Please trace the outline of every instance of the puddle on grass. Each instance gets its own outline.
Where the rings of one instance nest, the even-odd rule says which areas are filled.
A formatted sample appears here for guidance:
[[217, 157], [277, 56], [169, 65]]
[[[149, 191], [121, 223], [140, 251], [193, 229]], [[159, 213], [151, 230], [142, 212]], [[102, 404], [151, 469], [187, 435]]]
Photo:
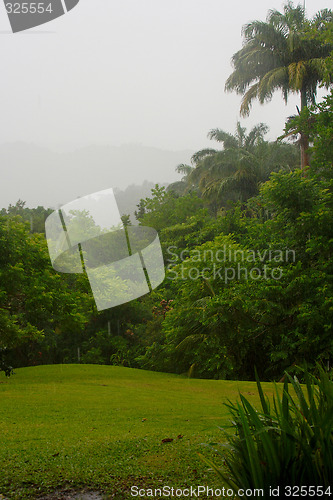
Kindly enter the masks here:
[[97, 492], [87, 492], [79, 494], [78, 494], [70, 498], [77, 500], [102, 500], [103, 497]]
[[47, 496], [39, 497], [39, 500], [103, 500], [104, 497], [99, 492], [89, 491], [83, 491], [79, 492], [75, 491], [57, 491], [52, 494], [48, 494]]

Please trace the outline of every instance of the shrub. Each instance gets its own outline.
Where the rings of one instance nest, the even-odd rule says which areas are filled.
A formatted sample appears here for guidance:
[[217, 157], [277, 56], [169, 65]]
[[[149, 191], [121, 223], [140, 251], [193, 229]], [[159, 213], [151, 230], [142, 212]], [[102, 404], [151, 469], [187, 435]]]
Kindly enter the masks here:
[[[233, 433], [224, 432], [228, 443], [223, 445], [225, 449], [224, 454], [215, 449], [225, 459], [223, 468], [201, 455], [199, 456], [214, 469], [225, 483], [236, 491], [240, 489], [260, 488], [264, 490], [265, 498], [269, 498], [269, 487], [279, 487], [282, 492], [285, 486], [319, 486], [325, 489], [329, 488], [333, 474], [333, 384], [331, 378], [321, 367], [319, 371], [318, 378], [305, 372], [305, 390], [296, 378], [292, 378], [287, 373], [281, 396], [277, 385], [275, 385], [275, 393], [272, 406], [264, 394], [257, 376], [257, 385], [261, 403], [261, 409], [257, 411], [244, 396], [240, 396], [241, 401], [236, 403], [226, 403], [232, 416], [232, 428], [237, 432]], [[290, 395], [288, 380], [292, 386], [294, 395]]]
[[5, 374], [7, 378], [8, 377], [14, 373], [13, 370], [12, 366], [9, 365], [5, 358], [6, 350], [0, 348], [0, 372], [3, 371], [4, 371]]
[[105, 364], [104, 361], [101, 350], [99, 347], [92, 347], [87, 353], [83, 354], [81, 358], [81, 362], [84, 364]]

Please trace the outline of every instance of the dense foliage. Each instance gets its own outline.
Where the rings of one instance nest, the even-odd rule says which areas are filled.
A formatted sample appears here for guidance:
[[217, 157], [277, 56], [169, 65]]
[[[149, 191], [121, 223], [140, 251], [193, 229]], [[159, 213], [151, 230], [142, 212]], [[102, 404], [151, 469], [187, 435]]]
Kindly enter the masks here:
[[[333, 206], [331, 168], [322, 146], [321, 125], [321, 107], [318, 111], [317, 138], [314, 143], [313, 166], [306, 176], [298, 169], [273, 173], [268, 181], [262, 183], [259, 194], [245, 203], [222, 208], [216, 217], [195, 191], [181, 196], [156, 186], [151, 197], [141, 201], [140, 223], [158, 228], [163, 249], [167, 271], [165, 282], [150, 295], [121, 306], [97, 313], [85, 275], [57, 274], [50, 265], [44, 235], [31, 233], [29, 226], [17, 215], [7, 214], [0, 219], [2, 253], [1, 262], [1, 347], [9, 350], [9, 360], [14, 366], [39, 363], [70, 362], [107, 363], [180, 373], [188, 372], [195, 376], [220, 378], [249, 379], [253, 377], [253, 365], [257, 366], [261, 377], [267, 379], [280, 378], [286, 368], [306, 362], [311, 365], [318, 361], [332, 363], [333, 288], [332, 277]], [[330, 116], [328, 99], [324, 112]]]
[[[145, 368], [185, 372], [191, 367], [196, 376], [227, 378], [252, 378], [254, 364], [260, 367], [260, 376], [267, 378], [278, 377], [286, 367], [304, 362], [312, 363], [320, 359], [328, 361], [332, 355], [333, 290], [332, 285], [332, 202], [331, 183], [301, 175], [300, 169], [290, 173], [276, 173], [262, 188], [259, 197], [252, 199], [243, 212], [238, 206], [202, 227], [195, 217], [174, 227], [176, 244], [166, 249], [169, 268], [163, 294], [158, 289], [158, 296], [172, 301], [172, 309], [154, 320], [154, 343], [149, 346], [143, 359]], [[161, 232], [162, 240], [165, 234], [170, 238], [171, 228]], [[180, 243], [178, 238], [181, 229]]]
[[63, 342], [71, 342], [81, 331], [86, 321], [92, 301], [88, 293], [86, 278], [82, 278], [75, 275], [62, 275], [55, 273], [51, 265], [44, 235], [30, 232], [29, 224], [25, 223], [19, 215], [0, 216], [0, 242], [1, 246], [0, 267], [1, 286], [0, 299], [0, 348], [7, 350], [7, 357], [14, 366], [29, 364], [34, 364], [44, 361], [57, 360], [57, 346]]
[[[311, 367], [318, 361], [331, 366], [333, 359], [333, 261], [332, 257], [333, 239], [333, 96], [331, 92], [318, 104], [303, 108], [298, 116], [287, 121], [284, 136], [300, 136], [298, 144], [282, 141], [270, 142], [265, 140], [267, 126], [259, 124], [248, 132], [239, 122], [234, 136], [220, 129], [213, 129], [208, 136], [220, 144], [222, 148], [201, 150], [192, 157], [192, 165], [181, 165], [176, 168], [183, 176], [182, 180], [168, 187], [155, 186], [149, 196], [140, 200], [135, 213], [137, 223], [155, 228], [159, 233], [167, 272], [165, 281], [149, 295], [105, 311], [97, 312], [86, 275], [58, 274], [51, 266], [44, 234], [44, 223], [51, 210], [40, 207], [29, 210], [21, 200], [0, 213], [0, 329], [1, 369], [9, 374], [8, 367], [42, 363], [76, 362], [113, 364], [213, 378], [252, 379], [255, 364], [262, 379], [280, 379], [285, 370], [306, 363]], [[246, 27], [246, 46], [234, 56], [235, 70], [227, 86], [243, 91], [258, 77], [256, 91], [246, 96], [246, 110], [255, 96], [265, 101], [278, 86], [286, 93], [300, 90], [310, 98], [315, 96], [317, 84], [322, 81], [329, 88], [331, 81], [332, 12], [327, 10], [307, 23], [302, 8], [288, 3], [283, 14], [271, 11], [267, 23], [254, 22]], [[281, 41], [280, 51], [286, 51], [293, 39], [295, 45], [291, 52], [274, 60], [271, 77], [267, 73], [240, 75], [246, 53], [251, 61], [261, 32]], [[304, 149], [304, 136], [312, 146], [306, 151], [309, 165], [301, 169], [300, 149]], [[323, 54], [313, 63], [309, 53], [311, 46]], [[122, 214], [125, 226], [132, 224], [134, 214]], [[291, 68], [300, 70], [303, 79], [297, 79]], [[273, 60], [261, 54], [269, 66]]]

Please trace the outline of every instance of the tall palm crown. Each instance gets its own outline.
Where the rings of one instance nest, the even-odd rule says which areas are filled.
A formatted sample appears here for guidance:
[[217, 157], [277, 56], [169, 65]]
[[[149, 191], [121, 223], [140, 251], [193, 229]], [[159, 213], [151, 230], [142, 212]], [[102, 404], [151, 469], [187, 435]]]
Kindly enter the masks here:
[[[199, 151], [192, 156], [192, 163], [194, 167], [187, 167], [185, 180], [190, 187], [197, 187], [198, 192], [205, 198], [219, 206], [225, 205], [230, 201], [244, 201], [257, 193], [260, 182], [266, 181], [272, 171], [285, 167], [294, 168], [297, 162], [297, 149], [292, 145], [279, 142], [266, 142], [264, 137], [268, 131], [268, 127], [262, 123], [256, 125], [248, 134], [238, 121], [236, 131], [234, 135], [220, 129], [214, 129], [209, 132], [208, 137], [222, 144], [223, 150], [207, 149]], [[178, 168], [185, 172], [183, 165]]]
[[256, 126], [247, 135], [245, 130], [238, 121], [235, 136], [229, 133], [220, 129], [214, 129], [209, 132], [208, 137], [223, 144], [223, 150], [207, 149], [199, 151], [193, 155], [192, 160], [195, 167], [189, 175], [189, 180], [198, 183], [199, 190], [205, 198], [218, 198], [225, 193], [232, 197], [235, 196], [243, 201], [250, 196], [255, 194], [260, 170], [262, 157], [259, 153], [260, 147], [264, 142], [264, 137], [268, 129], [263, 123]]
[[294, 7], [291, 1], [284, 6], [284, 14], [274, 10], [269, 11], [266, 22], [254, 21], [243, 27], [244, 45], [232, 58], [234, 70], [227, 80], [225, 88], [228, 92], [234, 90], [243, 96], [240, 113], [244, 116], [249, 114], [253, 99], [258, 99], [261, 104], [271, 99], [275, 90], [281, 89], [286, 103], [290, 92], [301, 94], [301, 108], [316, 100], [317, 84], [325, 80], [328, 87], [327, 78], [328, 67], [325, 60], [330, 54], [333, 49], [333, 44], [306, 37], [306, 33], [310, 25], [315, 25], [318, 30], [324, 30], [333, 23], [333, 14], [331, 10], [326, 9], [319, 12], [311, 22], [305, 18], [305, 12], [303, 6]]

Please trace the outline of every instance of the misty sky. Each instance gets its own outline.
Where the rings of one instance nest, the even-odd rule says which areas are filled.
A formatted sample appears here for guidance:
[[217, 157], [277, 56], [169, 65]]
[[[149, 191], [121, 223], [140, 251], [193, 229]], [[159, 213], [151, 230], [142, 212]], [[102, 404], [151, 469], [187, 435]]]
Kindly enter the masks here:
[[[2, 68], [0, 84], [1, 122], [0, 143], [19, 141], [50, 147], [57, 151], [94, 144], [105, 144], [115, 146], [132, 143], [172, 150], [198, 150], [209, 145], [214, 146], [207, 138], [208, 130], [218, 127], [233, 132], [239, 115], [240, 95], [224, 93], [224, 84], [231, 71], [230, 58], [241, 46], [241, 27], [248, 21], [265, 18], [269, 8], [283, 8], [280, 0], [229, 1], [215, 0], [81, 0], [77, 7], [66, 15], [39, 28], [14, 35], [9, 32], [9, 23], [2, 1], [0, 7], [0, 35]], [[283, 103], [279, 93], [271, 103], [263, 106], [255, 103], [250, 117], [241, 121], [247, 128], [261, 121], [270, 126], [269, 138], [274, 139], [281, 134], [286, 117], [294, 113], [298, 98], [291, 98], [287, 108]], [[307, 15], [311, 16], [321, 8], [329, 7], [327, 0], [307, 0]], [[131, 182], [130, 169], [123, 175]]]

